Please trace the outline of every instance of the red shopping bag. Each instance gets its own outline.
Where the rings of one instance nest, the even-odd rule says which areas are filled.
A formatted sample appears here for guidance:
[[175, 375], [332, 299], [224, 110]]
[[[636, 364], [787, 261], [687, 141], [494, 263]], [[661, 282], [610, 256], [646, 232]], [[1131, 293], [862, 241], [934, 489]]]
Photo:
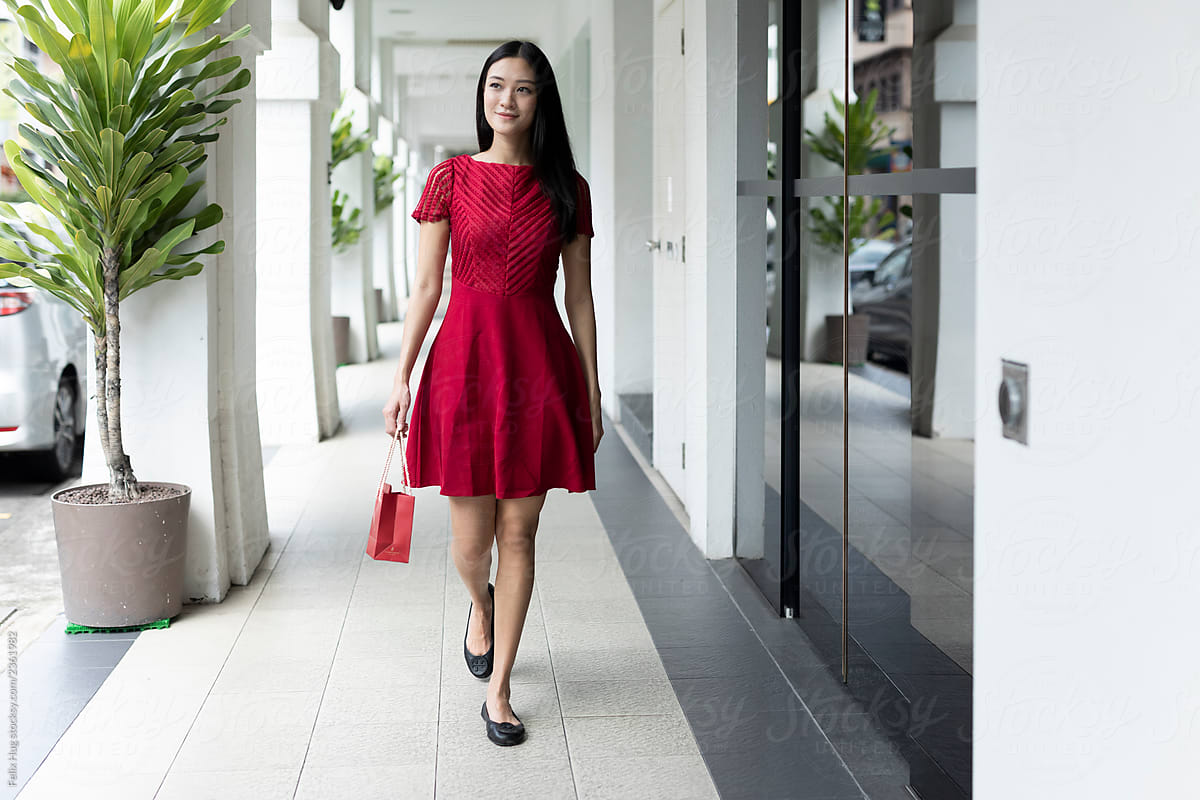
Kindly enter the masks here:
[[402, 456], [403, 470], [403, 485], [401, 491], [393, 491], [391, 485], [386, 482], [396, 443], [400, 435], [400, 425], [398, 420], [396, 432], [391, 443], [377, 495], [366, 552], [372, 559], [409, 563], [415, 496], [405, 490], [410, 489], [406, 458]]

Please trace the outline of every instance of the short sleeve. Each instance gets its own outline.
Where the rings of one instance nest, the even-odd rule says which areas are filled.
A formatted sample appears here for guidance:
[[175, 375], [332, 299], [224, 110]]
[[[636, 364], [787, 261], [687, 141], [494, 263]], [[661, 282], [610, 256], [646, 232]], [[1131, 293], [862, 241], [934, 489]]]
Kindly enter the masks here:
[[576, 171], [577, 182], [576, 234], [594, 237], [592, 222], [592, 211], [589, 185], [582, 176]]
[[411, 215], [416, 221], [438, 221], [449, 217], [453, 177], [453, 159], [447, 159], [438, 163], [431, 169], [419, 202]]

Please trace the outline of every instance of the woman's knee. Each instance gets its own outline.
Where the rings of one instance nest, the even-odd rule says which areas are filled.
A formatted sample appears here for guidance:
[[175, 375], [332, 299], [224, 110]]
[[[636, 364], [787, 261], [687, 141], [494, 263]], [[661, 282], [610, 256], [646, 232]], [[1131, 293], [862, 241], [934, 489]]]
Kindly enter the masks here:
[[465, 547], [478, 551], [476, 555], [482, 555], [491, 549], [494, 536], [496, 517], [496, 500], [494, 495], [470, 497], [450, 497], [452, 535], [461, 547]]
[[501, 499], [497, 501], [495, 532], [498, 547], [510, 550], [532, 550], [545, 497], [544, 494], [523, 498]]

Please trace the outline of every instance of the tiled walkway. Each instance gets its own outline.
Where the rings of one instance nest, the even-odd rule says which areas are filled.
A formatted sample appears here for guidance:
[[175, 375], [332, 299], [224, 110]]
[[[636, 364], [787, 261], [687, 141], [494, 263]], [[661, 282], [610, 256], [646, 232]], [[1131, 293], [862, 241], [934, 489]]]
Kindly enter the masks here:
[[[487, 740], [479, 713], [487, 685], [469, 674], [461, 656], [468, 601], [449, 554], [448, 502], [435, 487], [418, 488], [411, 563], [375, 562], [363, 554], [371, 506], [387, 444], [379, 412], [396, 363], [390, 358], [338, 370], [345, 429], [326, 443], [273, 450], [266, 468], [272, 547], [249, 586], [233, 588], [222, 604], [186, 607], [168, 628], [139, 634], [18, 795], [23, 800], [65, 798], [467, 798], [479, 795], [543, 798], [707, 798], [722, 797], [862, 798], [869, 780], [854, 780], [845, 766], [856, 751], [876, 778], [893, 765], [886, 752], [863, 749], [868, 733], [832, 741], [815, 723], [860, 718], [814, 660], [792, 622], [774, 617], [735, 562], [703, 560], [609, 422], [598, 459], [599, 492], [550, 491], [539, 525], [535, 587], [512, 677], [512, 704], [529, 731], [525, 744], [501, 749]], [[380, 329], [385, 354], [397, 353], [400, 325]], [[103, 644], [72, 639], [72, 651]]]

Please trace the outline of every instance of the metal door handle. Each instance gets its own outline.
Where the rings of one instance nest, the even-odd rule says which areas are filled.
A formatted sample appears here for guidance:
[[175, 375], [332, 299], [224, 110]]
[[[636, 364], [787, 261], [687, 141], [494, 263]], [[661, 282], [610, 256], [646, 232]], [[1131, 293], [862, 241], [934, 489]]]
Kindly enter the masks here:
[[648, 250], [661, 250], [661, 240], [646, 240], [645, 245]]

